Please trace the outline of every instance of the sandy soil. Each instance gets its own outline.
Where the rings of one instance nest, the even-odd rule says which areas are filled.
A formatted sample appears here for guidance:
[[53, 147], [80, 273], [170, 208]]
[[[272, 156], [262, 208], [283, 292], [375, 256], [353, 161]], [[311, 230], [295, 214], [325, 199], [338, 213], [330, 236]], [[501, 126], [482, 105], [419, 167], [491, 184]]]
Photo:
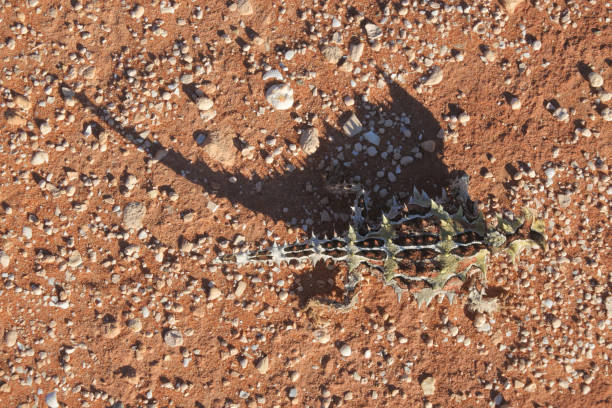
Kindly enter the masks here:
[[[10, 407], [430, 407], [612, 407], [612, 293], [610, 208], [611, 94], [612, 73], [610, 3], [599, 1], [468, 2], [284, 1], [71, 1], [0, 1], [0, 274], [0, 405]], [[469, 193], [491, 220], [499, 212], [532, 208], [547, 222], [549, 249], [525, 253], [515, 266], [502, 256], [490, 259], [487, 292], [501, 307], [477, 317], [466, 308], [466, 294], [421, 308], [409, 294], [400, 299], [373, 274], [367, 274], [357, 306], [345, 315], [324, 310], [315, 320], [302, 309], [315, 296], [341, 296], [345, 264], [243, 266], [212, 264], [218, 254], [302, 237], [346, 232], [354, 196], [328, 188], [344, 181], [368, 189], [381, 210], [392, 195], [404, 200], [415, 187], [437, 195], [459, 170], [470, 176]], [[287, 83], [294, 95], [290, 109], [274, 109], [265, 96], [273, 83]], [[342, 127], [351, 113], [381, 138], [377, 146], [362, 134], [347, 136]], [[316, 135], [306, 143], [304, 133]]]

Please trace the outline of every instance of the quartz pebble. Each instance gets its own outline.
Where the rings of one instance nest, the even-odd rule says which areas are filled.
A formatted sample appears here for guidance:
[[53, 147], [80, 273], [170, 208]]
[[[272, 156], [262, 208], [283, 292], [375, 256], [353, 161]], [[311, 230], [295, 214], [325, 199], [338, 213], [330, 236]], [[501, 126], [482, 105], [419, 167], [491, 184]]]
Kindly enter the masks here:
[[427, 76], [423, 83], [426, 86], [432, 86], [437, 85], [441, 83], [443, 79], [443, 73], [441, 68], [436, 66], [436, 67], [432, 68], [432, 69], [428, 77]]
[[213, 288], [210, 288], [207, 299], [210, 301], [213, 301], [221, 297], [222, 296], [222, 292], [217, 288], [215, 287], [211, 287]]
[[326, 62], [334, 64], [337, 64], [342, 56], [343, 56], [342, 50], [338, 47], [337, 46], [333, 46], [327, 45], [329, 46], [324, 46], [321, 51], [324, 58]]
[[0, 250], [0, 266], [4, 267], [2, 268], [6, 268], [9, 266], [10, 258], [8, 254], [2, 250]]
[[134, 6], [130, 12], [130, 16], [135, 19], [140, 19], [144, 14], [145, 10], [143, 6], [139, 4], [138, 4]]
[[268, 87], [265, 94], [267, 100], [269, 104], [273, 106], [277, 110], [285, 110], [289, 109], [293, 106], [294, 100], [293, 95], [293, 91], [289, 85], [284, 83], [282, 84], [274, 84]]
[[39, 129], [42, 135], [46, 135], [50, 133], [52, 131], [52, 127], [50, 125], [47, 121], [41, 121], [39, 125]]
[[348, 59], [353, 62], [359, 62], [364, 50], [364, 44], [361, 42], [352, 42], [349, 46], [349, 48]]
[[196, 104], [197, 108], [201, 111], [206, 111], [212, 109], [213, 105], [213, 100], [205, 96], [198, 96], [196, 99]]
[[427, 141], [423, 141], [420, 145], [423, 150], [429, 153], [431, 153], [435, 151], [436, 145], [435, 141], [431, 140], [425, 140]]
[[317, 129], [313, 127], [308, 128], [303, 130], [299, 142], [301, 147], [304, 152], [308, 155], [315, 153], [319, 146], [319, 133]]
[[167, 345], [171, 347], [178, 347], [182, 345], [183, 345], [183, 336], [182, 334], [179, 330], [173, 329], [166, 331], [163, 337], [166, 344]]
[[510, 107], [511, 105], [512, 110], [519, 110], [521, 107], [521, 103], [519, 99], [515, 97], [513, 97], [510, 102]]
[[126, 228], [135, 230], [143, 227], [143, 223], [142, 222], [146, 212], [146, 208], [143, 203], [139, 202], [131, 202], [126, 205], [123, 214], [123, 223]]
[[598, 73], [593, 71], [588, 74], [588, 80], [590, 84], [593, 88], [598, 88], [602, 86], [603, 86], [604, 80], [602, 76]]
[[4, 340], [5, 344], [8, 348], [12, 347], [16, 344], [17, 338], [17, 331], [13, 329], [12, 329], [5, 331]]
[[50, 408], [59, 408], [60, 406], [57, 399], [57, 393], [58, 392], [54, 391], [49, 393], [45, 395], [45, 401], [46, 405]]
[[367, 131], [363, 136], [367, 141], [374, 145], [378, 146], [380, 143], [380, 138], [377, 134], [372, 131]]
[[522, 4], [524, 0], [502, 0], [502, 4], [508, 13], [509, 14], [514, 14], [515, 10]]
[[265, 355], [257, 360], [255, 367], [260, 374], [264, 374], [268, 372], [269, 368], [269, 359], [267, 355]]
[[352, 352], [350, 345], [343, 343], [340, 347], [339, 349], [340, 353], [343, 357], [347, 357], [351, 356]]
[[366, 23], [364, 29], [365, 27], [366, 34], [369, 40], [374, 40], [380, 38], [383, 34], [381, 29], [376, 25], [372, 23]]
[[49, 159], [49, 157], [47, 153], [43, 151], [36, 151], [32, 156], [31, 160], [31, 164], [36, 166], [48, 163]]
[[424, 396], [431, 396], [435, 394], [435, 379], [430, 375], [424, 377], [420, 383], [423, 393]]
[[16, 95], [14, 99], [15, 105], [19, 108], [23, 110], [30, 110], [32, 106], [32, 104], [28, 98], [22, 95]]
[[248, 16], [253, 14], [254, 10], [250, 0], [238, 0], [237, 3], [237, 9], [240, 14], [244, 16]]

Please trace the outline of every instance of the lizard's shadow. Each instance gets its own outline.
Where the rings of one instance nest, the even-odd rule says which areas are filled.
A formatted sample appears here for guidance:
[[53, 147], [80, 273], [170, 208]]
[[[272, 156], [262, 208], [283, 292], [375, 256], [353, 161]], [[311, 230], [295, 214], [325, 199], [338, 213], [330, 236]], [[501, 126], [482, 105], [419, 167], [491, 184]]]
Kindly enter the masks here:
[[[372, 191], [375, 199], [384, 188], [388, 193], [384, 201], [393, 194], [412, 191], [413, 186], [435, 195], [449, 178], [448, 171], [442, 160], [443, 140], [437, 137], [441, 127], [429, 110], [422, 105], [398, 84], [388, 80], [390, 101], [377, 105], [362, 102], [360, 95], [355, 95], [357, 116], [363, 123], [364, 132], [360, 135], [349, 137], [342, 132], [340, 125], [324, 123], [325, 130], [317, 152], [305, 159], [303, 169], [267, 177], [256, 176], [246, 177], [238, 171], [231, 173], [212, 163], [189, 159], [177, 149], [166, 146], [153, 139], [139, 137], [135, 127], [121, 125], [110, 117], [107, 111], [96, 105], [83, 93], [76, 93], [76, 98], [81, 104], [125, 139], [147, 155], [147, 159], [160, 158], [159, 163], [213, 196], [225, 198], [254, 212], [263, 214], [276, 221], [285, 221], [288, 225], [300, 215], [316, 216], [326, 209], [343, 209], [348, 212], [353, 199], [348, 199], [330, 191], [330, 185], [342, 182], [356, 183], [368, 191]], [[333, 227], [341, 228], [346, 220], [340, 219], [331, 224], [323, 222], [315, 232], [329, 233]], [[362, 137], [369, 128], [380, 136], [380, 145], [374, 146]], [[423, 141], [432, 141], [436, 144], [432, 151], [424, 151], [421, 146]], [[355, 143], [361, 143], [363, 150], [354, 155]], [[377, 153], [370, 157], [367, 147], [376, 147]], [[186, 134], [191, 134], [198, 129], [185, 129]], [[233, 183], [228, 182], [231, 176], [235, 179]], [[406, 136], [407, 129], [411, 132], [411, 136]], [[405, 127], [403, 135], [400, 127]], [[317, 219], [313, 225], [319, 225]], [[409, 165], [404, 163], [413, 160]]]

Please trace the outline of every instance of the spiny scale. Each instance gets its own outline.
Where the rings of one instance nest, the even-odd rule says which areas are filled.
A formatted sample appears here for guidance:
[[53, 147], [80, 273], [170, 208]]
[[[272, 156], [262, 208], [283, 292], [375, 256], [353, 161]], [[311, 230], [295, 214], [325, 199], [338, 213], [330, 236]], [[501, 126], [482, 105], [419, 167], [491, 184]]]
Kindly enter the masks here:
[[[358, 266], [365, 265], [379, 272], [384, 283], [394, 289], [399, 299], [407, 284], [421, 282], [426, 287], [414, 295], [419, 305], [429, 304], [435, 296], [447, 296], [452, 303], [454, 293], [444, 289], [450, 279], [457, 278], [464, 282], [469, 270], [474, 267], [480, 270], [480, 281], [486, 286], [486, 263], [490, 251], [500, 246], [525, 223], [524, 219], [508, 220], [500, 218], [497, 226], [502, 232], [487, 228], [482, 213], [472, 208], [465, 210], [467, 200], [463, 200], [454, 214], [449, 214], [439, 202], [446, 201], [446, 194], [438, 201], [432, 200], [425, 192], [415, 190], [405, 206], [401, 206], [393, 199], [390, 211], [383, 214], [381, 222], [373, 228], [366, 221], [369, 199], [363, 191], [357, 198], [353, 210], [352, 222], [345, 236], [319, 239], [315, 235], [305, 241], [273, 246], [259, 250], [220, 256], [218, 260], [223, 263], [234, 263], [240, 266], [250, 263], [272, 262], [277, 264], [309, 261], [314, 264], [322, 260], [347, 263], [349, 269], [345, 281], [345, 294], [342, 302], [323, 299], [314, 299], [309, 306], [328, 306], [340, 310], [348, 310], [355, 305], [357, 298], [357, 286], [362, 279]], [[508, 248], [513, 258], [524, 248], [536, 242], [514, 236]], [[543, 225], [530, 221], [533, 231], [543, 234]], [[465, 212], [476, 214], [470, 217], [466, 216]]]

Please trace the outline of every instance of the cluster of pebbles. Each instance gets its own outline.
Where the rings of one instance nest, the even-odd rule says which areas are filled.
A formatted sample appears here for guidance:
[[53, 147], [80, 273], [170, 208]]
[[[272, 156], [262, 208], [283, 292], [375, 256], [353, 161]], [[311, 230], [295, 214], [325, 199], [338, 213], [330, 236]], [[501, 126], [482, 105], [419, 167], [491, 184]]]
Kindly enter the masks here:
[[[612, 300], [610, 201], [610, 63], [601, 50], [610, 44], [610, 5], [598, 2], [454, 1], [283, 1], [274, 6], [263, 0], [194, 2], [0, 1], [0, 130], [0, 400], [3, 406], [159, 407], [182, 406], [228, 407], [453, 406], [570, 406], [580, 399], [586, 407], [610, 404]], [[250, 242], [292, 240], [320, 227], [346, 225], [350, 208], [334, 212], [321, 186], [288, 184], [281, 195], [256, 186], [255, 192], [271, 206], [292, 196], [305, 198], [302, 208], [283, 208], [283, 220], [252, 212], [231, 198], [216, 195], [222, 186], [197, 178], [200, 161], [224, 175], [222, 185], [311, 169], [321, 172], [348, 171], [349, 182], [366, 186], [378, 201], [407, 196], [401, 182], [419, 169], [442, 159], [451, 168], [467, 169], [471, 177], [470, 191], [490, 220], [499, 212], [530, 206], [546, 221], [550, 241], [546, 253], [526, 253], [516, 266], [495, 257], [489, 269], [490, 291], [486, 300], [461, 299], [420, 310], [409, 296], [400, 301], [372, 277], [366, 277], [358, 306], [349, 315], [312, 317], [301, 311], [307, 291], [333, 292], [346, 268], [341, 265], [289, 265], [235, 268], [210, 264], [219, 252], [242, 248]], [[388, 102], [396, 86], [419, 101], [441, 122], [435, 135], [418, 126], [424, 119], [407, 108], [406, 99]]]

